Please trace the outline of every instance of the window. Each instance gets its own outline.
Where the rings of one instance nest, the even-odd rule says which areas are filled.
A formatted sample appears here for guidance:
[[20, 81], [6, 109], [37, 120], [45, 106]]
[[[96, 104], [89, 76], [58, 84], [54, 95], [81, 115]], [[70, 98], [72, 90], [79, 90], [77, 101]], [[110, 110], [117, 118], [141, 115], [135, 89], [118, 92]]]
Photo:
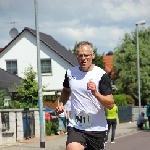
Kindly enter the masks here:
[[49, 59], [42, 59], [41, 62], [41, 73], [51, 73], [51, 60]]
[[2, 128], [2, 132], [10, 130], [9, 129], [9, 113], [7, 112], [1, 112], [1, 116]]
[[13, 60], [15, 61], [6, 61], [6, 70], [11, 73], [13, 74], [17, 74], [17, 61]]

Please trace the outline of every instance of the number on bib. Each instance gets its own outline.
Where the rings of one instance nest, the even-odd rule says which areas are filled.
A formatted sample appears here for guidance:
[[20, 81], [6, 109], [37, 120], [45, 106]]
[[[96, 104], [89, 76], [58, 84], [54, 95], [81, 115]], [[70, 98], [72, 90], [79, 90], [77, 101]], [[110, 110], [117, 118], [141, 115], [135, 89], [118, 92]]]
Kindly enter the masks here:
[[81, 112], [75, 115], [75, 121], [78, 125], [86, 127], [87, 126], [91, 126], [92, 118], [92, 114], [90, 113]]

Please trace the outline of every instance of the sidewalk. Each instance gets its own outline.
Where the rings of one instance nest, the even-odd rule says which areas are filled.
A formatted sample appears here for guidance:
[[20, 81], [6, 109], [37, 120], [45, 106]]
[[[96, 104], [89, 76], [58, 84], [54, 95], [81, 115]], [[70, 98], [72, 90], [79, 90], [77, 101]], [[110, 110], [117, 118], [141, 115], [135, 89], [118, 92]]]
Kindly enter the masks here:
[[[117, 125], [116, 129], [116, 133], [115, 137], [117, 138], [118, 137], [124, 136], [129, 134], [133, 134], [133, 133], [137, 132], [137, 127], [136, 123], [138, 122], [135, 121], [133, 122], [125, 123]], [[110, 133], [109, 136], [109, 140], [111, 136], [111, 135]]]
[[[65, 134], [63, 135], [56, 135], [48, 137], [45, 137], [45, 150], [65, 150], [66, 137], [68, 137]], [[38, 150], [42, 149], [40, 147], [40, 140], [35, 138], [33, 139], [23, 141], [25, 142], [19, 143], [18, 144], [18, 145], [7, 147], [0, 148], [0, 149], [5, 150], [34, 150], [34, 149]], [[129, 135], [127, 134], [132, 134], [136, 132], [138, 132], [140, 131], [137, 131], [136, 122], [133, 122], [129, 123], [125, 123], [117, 125], [116, 134], [116, 136], [114, 137], [118, 138], [122, 136]], [[109, 141], [110, 139], [111, 133], [110, 135], [109, 133]]]

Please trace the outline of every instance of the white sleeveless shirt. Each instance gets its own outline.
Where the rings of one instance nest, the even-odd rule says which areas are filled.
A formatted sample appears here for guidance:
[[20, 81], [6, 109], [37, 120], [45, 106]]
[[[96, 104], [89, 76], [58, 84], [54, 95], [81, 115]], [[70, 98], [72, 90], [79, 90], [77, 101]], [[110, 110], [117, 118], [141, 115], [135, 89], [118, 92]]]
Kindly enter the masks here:
[[97, 90], [98, 91], [99, 91], [98, 87], [102, 76], [107, 73], [104, 70], [96, 66], [95, 65], [92, 71], [84, 72], [83, 72], [79, 70], [79, 66], [77, 66], [67, 70], [67, 76], [69, 79], [69, 86], [71, 90], [71, 113], [68, 126], [74, 127], [81, 130], [90, 131], [103, 131], [107, 130], [107, 124], [105, 115], [104, 108], [98, 100], [92, 95], [91, 90], [87, 90], [87, 83], [91, 80], [96, 84]]

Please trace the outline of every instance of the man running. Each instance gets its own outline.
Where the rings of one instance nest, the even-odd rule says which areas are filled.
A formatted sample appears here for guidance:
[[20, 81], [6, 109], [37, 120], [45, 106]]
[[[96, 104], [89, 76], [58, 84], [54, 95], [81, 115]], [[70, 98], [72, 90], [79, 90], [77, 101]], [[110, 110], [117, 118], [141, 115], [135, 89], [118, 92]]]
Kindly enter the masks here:
[[71, 113], [69, 121], [68, 134], [66, 144], [66, 149], [69, 150], [104, 150], [104, 145], [106, 134], [107, 128], [107, 124], [105, 115], [104, 108], [105, 107], [109, 109], [113, 108], [114, 102], [112, 94], [112, 90], [109, 77], [105, 71], [99, 67], [95, 66], [92, 61], [95, 57], [93, 50], [93, 44], [87, 41], [80, 41], [76, 46], [76, 55], [79, 65], [71, 68], [66, 71], [65, 78], [63, 84], [64, 88], [62, 90], [60, 98], [60, 103], [59, 107], [56, 107], [56, 114], [63, 112], [65, 103], [69, 98], [71, 93]]

